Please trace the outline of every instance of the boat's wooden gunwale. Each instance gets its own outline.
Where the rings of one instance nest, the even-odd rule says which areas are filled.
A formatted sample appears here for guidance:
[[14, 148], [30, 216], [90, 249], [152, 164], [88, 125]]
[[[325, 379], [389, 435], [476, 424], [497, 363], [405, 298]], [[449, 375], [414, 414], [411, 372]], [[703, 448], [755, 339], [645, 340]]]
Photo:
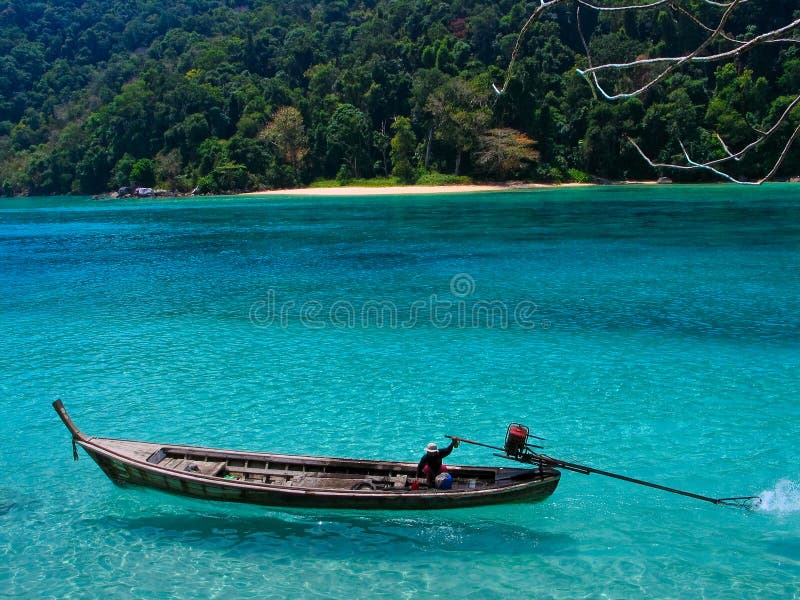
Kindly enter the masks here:
[[[122, 456], [129, 456], [130, 449], [126, 452], [116, 447], [121, 444], [142, 446], [139, 455], [145, 454], [149, 457], [162, 450], [166, 456], [176, 453], [197, 456], [193, 460], [210, 459], [228, 461], [232, 459], [295, 466], [298, 470], [282, 469], [252, 469], [253, 472], [277, 474], [313, 473], [315, 469], [336, 468], [346, 469], [355, 474], [371, 471], [386, 472], [415, 472], [417, 463], [394, 461], [385, 461], [318, 456], [292, 455], [262, 452], [225, 450], [214, 448], [185, 445], [167, 445], [110, 438], [89, 438], [92, 442]], [[468, 478], [504, 479], [522, 473], [531, 472], [530, 468], [491, 467], [467, 465], [452, 465], [448, 466], [454, 474]], [[238, 466], [230, 466], [231, 470], [249, 470]]]
[[[389, 495], [406, 495], [414, 492], [410, 490], [395, 491], [383, 490], [371, 490], [363, 492], [356, 490], [343, 490], [296, 486], [282, 486], [244, 480], [226, 479], [198, 472], [180, 471], [144, 461], [138, 459], [112, 449], [101, 442], [112, 442], [119, 441], [112, 438], [90, 438], [78, 443], [87, 450], [91, 447], [137, 468], [189, 481], [211, 481], [215, 483], [223, 482], [225, 486], [258, 489], [278, 489], [292, 493], [314, 493], [338, 495]], [[446, 494], [454, 496], [463, 495], [477, 496], [499, 491], [506, 492], [515, 487], [522, 488], [528, 487], [530, 479], [514, 484], [497, 486], [483, 489], [467, 490], [425, 490], [415, 492], [421, 495], [427, 495], [431, 493]], [[417, 464], [386, 461], [365, 461], [345, 459], [325, 459], [334, 461], [377, 464], [415, 469]], [[155, 447], [156, 451], [162, 447], [171, 449], [214, 450], [191, 446], [162, 446], [157, 444], [143, 443]], [[238, 455], [281, 457], [286, 455], [276, 455], [235, 451], [231, 453]], [[511, 469], [497, 466], [496, 470], [514, 471], [518, 473], [531, 471], [529, 469]], [[482, 470], [493, 471], [491, 467], [476, 467]], [[458, 469], [461, 465], [453, 465], [451, 469]], [[466, 468], [471, 470], [477, 468], [468, 465]], [[223, 455], [228, 451], [217, 451]], [[315, 471], [305, 471], [312, 475]], [[299, 455], [291, 455], [293, 459]], [[306, 457], [311, 459], [320, 457]]]

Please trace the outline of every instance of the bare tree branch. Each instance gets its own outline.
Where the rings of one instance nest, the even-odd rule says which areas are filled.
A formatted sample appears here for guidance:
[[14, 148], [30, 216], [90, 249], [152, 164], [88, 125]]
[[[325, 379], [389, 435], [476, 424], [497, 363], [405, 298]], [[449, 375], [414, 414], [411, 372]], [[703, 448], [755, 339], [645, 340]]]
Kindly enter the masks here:
[[[578, 33], [586, 52], [589, 67], [575, 70], [590, 83], [592, 90], [608, 101], [617, 101], [640, 96], [686, 65], [722, 63], [737, 59], [757, 46], [765, 44], [799, 44], [800, 18], [746, 40], [739, 39], [726, 30], [732, 15], [749, 0], [732, 0], [725, 2], [710, 0], [698, 0], [702, 4], [718, 9], [721, 13], [712, 27], [704, 23], [678, 0], [654, 0], [640, 4], [628, 0], [612, 5], [603, 5], [585, 0], [575, 0]], [[668, 8], [687, 18], [698, 30], [706, 33], [705, 38], [685, 55], [641, 58], [629, 61], [594, 64], [588, 44], [581, 27], [581, 7], [601, 13], [620, 13]], [[726, 171], [727, 165], [743, 161], [748, 152], [762, 145], [785, 127], [791, 116], [800, 112], [800, 93], [788, 105], [772, 126], [767, 129], [752, 127], [756, 138], [734, 153], [719, 133], [714, 134], [724, 153], [724, 157], [707, 160], [694, 160], [682, 141], [678, 139], [686, 164], [663, 163], [652, 160], [633, 139], [626, 138], [652, 168], [684, 170], [705, 170], [719, 177], [738, 183], [761, 183], [775, 176], [800, 133], [800, 124], [789, 135], [768, 172], [756, 182], [747, 182]], [[642, 67], [658, 67], [657, 71], [648, 73], [645, 79], [634, 89], [613, 92], [606, 89], [599, 79], [601, 74], [615, 74]], [[525, 23], [517, 38], [506, 73], [506, 78], [502, 88], [493, 85], [495, 92], [502, 95], [509, 82], [525, 36], [533, 24], [548, 10], [565, 0], [539, 0], [539, 4]], [[708, 52], [712, 47], [723, 46]]]
[[[723, 28], [731, 14], [732, 8], [730, 8], [723, 17], [718, 26], [706, 40], [706, 41], [688, 55], [677, 57], [663, 57], [648, 59], [640, 59], [624, 63], [609, 63], [583, 70], [578, 69], [578, 73], [584, 76], [593, 75], [599, 72], [609, 70], [617, 70], [635, 67], [645, 64], [662, 63], [671, 63], [674, 68], [688, 62], [717, 62], [734, 57], [755, 46], [772, 40], [777, 36], [789, 30], [800, 27], [800, 18], [781, 28], [758, 36], [747, 42], [736, 42], [742, 44], [733, 49], [710, 55], [700, 55], [703, 49], [723, 35]], [[639, 95], [644, 89], [623, 94], [613, 95], [605, 95], [608, 99], [612, 100]]]
[[[687, 55], [681, 57], [642, 59], [627, 63], [614, 63], [602, 65], [585, 70], [578, 69], [577, 72], [583, 76], [591, 75], [595, 88], [608, 100], [614, 100], [625, 99], [641, 95], [646, 91], [665, 78], [684, 64], [693, 61], [700, 61], [708, 57], [701, 56], [701, 52], [719, 37], [733, 12], [742, 0], [733, 0], [725, 11], [716, 28], [697, 48]], [[631, 92], [615, 94], [608, 94], [600, 84], [596, 76], [598, 72], [608, 70], [619, 70], [646, 64], [654, 64], [664, 62], [668, 63], [667, 68], [651, 79], [638, 89]], [[737, 52], [744, 48], [740, 47]]]
[[731, 153], [724, 141], [719, 134], [715, 135], [720, 142], [728, 156], [724, 158], [710, 161], [706, 164], [712, 165], [719, 164], [731, 160], [739, 161], [750, 150], [756, 147], [771, 137], [786, 120], [788, 116], [800, 102], [800, 95], [798, 95], [787, 107], [783, 113], [776, 121], [771, 128], [763, 132], [758, 132], [760, 136], [737, 153]]
[[520, 31], [515, 44], [502, 88], [498, 89], [496, 85], [492, 84], [493, 89], [498, 95], [502, 94], [510, 81], [512, 76], [512, 71], [524, 39], [528, 31], [534, 22], [546, 11], [556, 5], [564, 2], [567, 0], [539, 0], [539, 5], [530, 16]]

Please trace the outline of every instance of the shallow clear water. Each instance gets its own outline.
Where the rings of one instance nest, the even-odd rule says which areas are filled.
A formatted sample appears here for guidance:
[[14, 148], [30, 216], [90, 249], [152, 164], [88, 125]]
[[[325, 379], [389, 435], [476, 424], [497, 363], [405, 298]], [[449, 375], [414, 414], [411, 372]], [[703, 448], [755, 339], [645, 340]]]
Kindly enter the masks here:
[[[585, 188], [434, 197], [334, 199], [232, 198], [112, 202], [70, 198], [0, 200], [0, 435], [0, 595], [23, 597], [388, 597], [626, 597], [791, 598], [800, 594], [800, 472], [796, 453], [800, 416], [800, 186], [772, 185], [756, 189], [734, 186]], [[760, 494], [763, 506], [754, 512], [729, 509], [605, 478], [566, 472], [556, 493], [545, 503], [428, 513], [285, 512], [194, 501], [112, 485], [84, 454], [73, 464], [68, 435], [49, 405], [60, 396], [83, 431], [97, 435], [287, 452], [415, 460], [429, 440], [443, 443], [449, 433], [500, 445], [508, 422], [521, 421], [546, 438], [548, 454], [711, 496]], [[462, 445], [451, 462], [496, 463], [490, 451]]]

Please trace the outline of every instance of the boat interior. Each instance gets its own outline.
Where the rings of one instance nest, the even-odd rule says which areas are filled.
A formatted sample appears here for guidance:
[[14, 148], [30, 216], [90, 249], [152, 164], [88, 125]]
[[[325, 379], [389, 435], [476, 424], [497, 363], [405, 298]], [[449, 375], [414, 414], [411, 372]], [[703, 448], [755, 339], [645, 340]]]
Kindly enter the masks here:
[[[187, 448], [161, 447], [147, 458], [147, 462], [176, 471], [196, 472], [209, 476], [275, 486], [321, 489], [358, 490], [403, 490], [411, 488], [415, 475], [416, 464], [376, 461], [349, 461], [345, 459], [330, 459], [315, 457], [291, 457], [280, 455], [214, 452], [199, 452], [195, 449]], [[537, 469], [515, 469], [501, 470], [493, 468], [455, 466], [448, 469], [452, 477], [452, 490], [473, 490], [502, 487], [543, 476]], [[428, 487], [421, 479], [420, 488]], [[508, 475], [497, 478], [498, 472]]]

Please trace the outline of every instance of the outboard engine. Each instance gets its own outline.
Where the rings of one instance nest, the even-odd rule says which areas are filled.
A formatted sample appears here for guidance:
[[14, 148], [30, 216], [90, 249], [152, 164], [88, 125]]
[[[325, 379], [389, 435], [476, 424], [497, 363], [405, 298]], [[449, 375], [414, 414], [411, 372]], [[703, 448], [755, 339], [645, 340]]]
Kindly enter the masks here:
[[519, 457], [526, 453], [527, 449], [527, 442], [529, 435], [529, 428], [523, 424], [513, 423], [508, 426], [504, 449], [507, 455], [514, 457]]

